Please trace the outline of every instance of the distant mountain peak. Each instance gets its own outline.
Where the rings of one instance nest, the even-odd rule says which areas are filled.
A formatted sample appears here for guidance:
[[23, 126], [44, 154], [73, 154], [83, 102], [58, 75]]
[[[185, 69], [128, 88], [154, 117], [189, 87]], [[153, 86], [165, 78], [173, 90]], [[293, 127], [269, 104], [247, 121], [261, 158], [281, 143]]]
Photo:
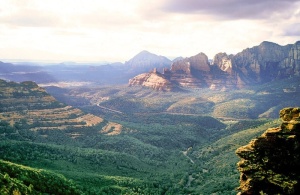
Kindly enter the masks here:
[[142, 50], [142, 51], [137, 54], [137, 55], [148, 54], [154, 54], [146, 50]]
[[171, 62], [167, 57], [157, 55], [149, 52], [149, 51], [144, 50], [140, 52], [128, 61], [125, 64], [130, 67], [136, 69], [143, 68], [146, 73], [154, 68], [161, 68], [170, 66]]
[[279, 44], [272, 42], [268, 41], [265, 41], [261, 42], [262, 43], [258, 46], [261, 47], [268, 47], [277, 46], [281, 46]]
[[160, 57], [160, 56], [150, 52], [146, 50], [144, 50], [135, 55], [132, 59], [139, 58], [141, 59], [146, 58], [144, 59], [149, 58], [153, 58]]

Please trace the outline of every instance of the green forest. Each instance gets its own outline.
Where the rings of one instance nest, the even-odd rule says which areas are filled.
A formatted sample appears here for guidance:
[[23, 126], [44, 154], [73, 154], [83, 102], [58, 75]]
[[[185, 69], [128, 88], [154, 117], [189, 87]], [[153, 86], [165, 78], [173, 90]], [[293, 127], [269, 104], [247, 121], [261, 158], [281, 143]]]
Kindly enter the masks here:
[[[239, 174], [236, 169], [236, 163], [238, 159], [233, 152], [240, 146], [247, 143], [250, 139], [262, 133], [267, 127], [278, 125], [278, 121], [263, 120], [259, 121], [241, 121], [229, 127], [212, 118], [190, 117], [185, 116], [180, 124], [175, 120], [178, 116], [169, 115], [164, 117], [165, 124], [161, 123], [161, 117], [148, 118], [147, 125], [131, 122], [124, 122], [128, 129], [140, 129], [133, 133], [125, 133], [117, 136], [95, 135], [90, 134], [91, 129], [82, 129], [83, 136], [75, 140], [67, 136], [65, 132], [52, 130], [48, 132], [34, 132], [24, 129], [19, 129], [20, 125], [12, 128], [7, 122], [1, 122], [0, 132], [1, 138], [0, 146], [1, 156], [1, 172], [2, 192], [29, 194], [33, 193], [64, 194], [197, 194], [208, 194], [216, 192], [226, 194], [236, 194], [235, 189], [238, 185]], [[44, 191], [49, 188], [53, 191]]]
[[[161, 94], [161, 100], [143, 96], [143, 106], [139, 107], [140, 103], [128, 95], [121, 97], [132, 103], [121, 102], [117, 104], [114, 98], [100, 105], [123, 111], [117, 113], [102, 110], [90, 103], [82, 105], [77, 108], [69, 106], [56, 100], [42, 89], [32, 83], [8, 83], [1, 81], [0, 104], [1, 108], [0, 119], [0, 193], [17, 195], [22, 194], [84, 194], [88, 195], [105, 194], [151, 194], [155, 195], [192, 194], [236, 194], [239, 183], [239, 175], [236, 164], [239, 160], [234, 151], [241, 146], [245, 145], [252, 139], [260, 135], [268, 128], [277, 126], [281, 123], [278, 119], [253, 117], [227, 118], [215, 118], [206, 113], [200, 114], [172, 113], [162, 111], [173, 105], [172, 109], [179, 106], [182, 110], [182, 101], [174, 105], [174, 98], [184, 98], [185, 94]], [[134, 107], [145, 109], [152, 106], [153, 110], [134, 112]], [[237, 97], [242, 92], [237, 91], [233, 93]], [[208, 106], [202, 103], [198, 105], [197, 110], [203, 105]], [[237, 104], [242, 104], [242, 101], [233, 101]], [[149, 93], [148, 90], [137, 93]], [[199, 97], [196, 101], [205, 101]], [[122, 93], [129, 93], [126, 88]], [[205, 97], [205, 90], [200, 93]], [[187, 99], [183, 102], [194, 102]], [[213, 92], [212, 97], [217, 96]], [[92, 122], [92, 119], [100, 122]]]

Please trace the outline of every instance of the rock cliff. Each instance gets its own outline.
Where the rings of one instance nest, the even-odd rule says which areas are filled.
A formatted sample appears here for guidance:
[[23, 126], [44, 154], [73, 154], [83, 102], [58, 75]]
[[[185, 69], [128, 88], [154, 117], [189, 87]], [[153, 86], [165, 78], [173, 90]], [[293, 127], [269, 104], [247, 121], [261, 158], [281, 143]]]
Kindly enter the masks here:
[[203, 53], [200, 53], [196, 55], [189, 58], [182, 59], [172, 63], [170, 71], [171, 71], [171, 75], [170, 79], [172, 82], [184, 87], [206, 87], [210, 81], [210, 66], [208, 61], [208, 57]]
[[291, 49], [292, 45], [281, 46], [275, 43], [268, 42], [264, 41], [258, 46], [251, 48], [246, 49], [232, 57], [232, 62], [233, 60], [234, 67], [239, 75], [242, 79], [245, 84], [258, 83], [271, 81], [279, 78], [288, 76], [285, 69], [292, 66], [292, 64], [289, 64], [287, 59], [289, 58], [289, 52]]
[[154, 70], [148, 73], [145, 73], [138, 75], [135, 77], [129, 80], [129, 86], [134, 86], [139, 85], [147, 87], [160, 91], [172, 91], [175, 87], [164, 75], [158, 72], [157, 71], [155, 68]]
[[238, 169], [240, 172], [240, 185], [238, 189], [240, 195], [255, 194], [300, 194], [300, 173], [299, 169], [300, 165], [300, 108], [285, 108], [280, 111], [280, 117], [283, 122], [281, 126], [277, 128], [270, 128], [258, 138], [254, 139], [247, 145], [237, 149], [236, 153], [241, 159], [238, 163]]
[[166, 78], [174, 85], [185, 87], [200, 88], [208, 88], [215, 90], [238, 89], [248, 85], [260, 84], [293, 76], [300, 76], [300, 40], [294, 44], [290, 44], [283, 46], [281, 46], [275, 43], [264, 41], [260, 45], [245, 49], [235, 55], [228, 55], [225, 53], [220, 53], [216, 54], [212, 62], [209, 62], [208, 58], [203, 52], [191, 57], [177, 60], [172, 63], [170, 69]]
[[210, 85], [210, 89], [216, 90], [218, 89], [237, 88], [241, 88], [240, 84], [238, 83], [236, 71], [233, 68], [232, 55], [228, 55], [225, 53], [220, 53], [216, 54], [213, 60], [211, 68], [212, 80]]

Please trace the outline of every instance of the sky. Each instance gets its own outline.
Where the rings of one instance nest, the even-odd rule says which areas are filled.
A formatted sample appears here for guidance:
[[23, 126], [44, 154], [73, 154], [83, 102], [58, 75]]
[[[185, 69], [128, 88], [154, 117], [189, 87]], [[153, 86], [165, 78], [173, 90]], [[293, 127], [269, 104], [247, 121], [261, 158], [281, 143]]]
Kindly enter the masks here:
[[292, 44], [300, 39], [300, 0], [157, 0], [17, 0], [0, 0], [0, 59], [13, 59], [94, 62], [100, 61], [119, 62], [125, 62], [141, 51], [146, 50], [152, 53], [172, 58], [179, 57], [190, 57], [203, 51], [211, 60], [218, 52], [225, 52], [229, 54], [236, 54], [244, 49], [258, 45], [263, 41], [271, 41], [281, 45]]

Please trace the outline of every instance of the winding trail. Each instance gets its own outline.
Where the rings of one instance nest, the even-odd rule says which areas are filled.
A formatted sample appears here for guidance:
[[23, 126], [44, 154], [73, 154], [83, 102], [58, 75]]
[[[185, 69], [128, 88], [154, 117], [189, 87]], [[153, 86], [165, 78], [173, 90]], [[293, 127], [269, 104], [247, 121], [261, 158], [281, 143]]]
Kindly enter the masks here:
[[182, 151], [182, 154], [188, 158], [192, 164], [194, 164], [196, 163], [192, 160], [194, 159], [190, 159], [192, 158], [187, 155], [188, 150], [186, 151]]
[[123, 114], [123, 112], [116, 110], [105, 107], [101, 106], [98, 104], [97, 105], [98, 107], [102, 109], [109, 110], [109, 111], [121, 114]]

